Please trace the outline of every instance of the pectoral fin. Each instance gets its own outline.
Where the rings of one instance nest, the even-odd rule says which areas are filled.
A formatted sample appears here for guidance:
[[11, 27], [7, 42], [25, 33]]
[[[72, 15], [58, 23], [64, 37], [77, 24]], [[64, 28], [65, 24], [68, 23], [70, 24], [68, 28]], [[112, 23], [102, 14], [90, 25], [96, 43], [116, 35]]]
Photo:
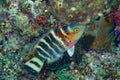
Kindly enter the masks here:
[[76, 46], [72, 46], [69, 50], [68, 48], [68, 52], [67, 50], [69, 56], [72, 57], [74, 53], [75, 47]]

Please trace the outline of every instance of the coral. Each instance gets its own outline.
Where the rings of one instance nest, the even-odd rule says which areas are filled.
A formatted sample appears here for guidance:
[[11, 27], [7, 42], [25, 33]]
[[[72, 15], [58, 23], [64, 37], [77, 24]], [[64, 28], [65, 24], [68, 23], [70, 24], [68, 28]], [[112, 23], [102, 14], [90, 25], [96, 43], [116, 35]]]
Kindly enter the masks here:
[[114, 39], [114, 30], [113, 32], [114, 25], [113, 21], [110, 17], [106, 17], [102, 15], [101, 16], [97, 16], [98, 19], [97, 20], [95, 16], [95, 18], [91, 23], [85, 33], [85, 36], [81, 39], [82, 43], [81, 43], [84, 49], [85, 47], [85, 50], [92, 49], [94, 49], [98, 51], [102, 50], [106, 50], [104, 49], [109, 50], [110, 50], [111, 43]]
[[[19, 56], [18, 54], [14, 53], [8, 53], [8, 55], [6, 56], [0, 55], [0, 64], [3, 66], [0, 66], [0, 79], [2, 80], [6, 80], [8, 79], [13, 80], [11, 79], [17, 80], [17, 77], [18, 73], [17, 72], [21, 71], [21, 69], [18, 62], [20, 57]], [[15, 55], [12, 55], [13, 54]], [[11, 60], [11, 58], [12, 58], [12, 59]]]
[[115, 34], [115, 40], [118, 44], [120, 41], [120, 11], [118, 10], [113, 12], [112, 12], [109, 14], [112, 19], [114, 20], [115, 24], [115, 30], [114, 28]]
[[57, 79], [60, 80], [76, 80], [76, 78], [72, 76], [70, 76], [67, 74], [66, 73], [66, 69], [62, 69], [64, 70], [58, 71], [56, 72], [55, 77], [59, 78]]
[[[78, 70], [80, 70], [81, 77], [79, 78], [82, 79], [86, 79], [84, 78], [91, 79], [95, 80], [94, 79], [96, 80], [97, 78], [98, 80], [102, 79], [102, 80], [111, 78], [113, 79], [117, 78], [115, 79], [119, 79], [119, 73], [118, 75], [119, 71], [119, 68], [117, 64], [120, 63], [119, 60], [120, 56], [119, 58], [119, 53], [114, 53], [104, 52], [100, 52], [98, 53], [92, 50], [90, 51], [89, 51], [83, 55], [81, 63], [79, 65]], [[115, 67], [117, 68], [114, 68]], [[83, 76], [85, 77], [82, 77]]]
[[61, 21], [59, 22], [68, 23], [88, 23], [95, 17], [93, 16], [97, 16], [100, 12], [101, 13], [105, 10], [104, 8], [105, 4], [105, 0], [100, 1], [98, 0], [97, 1], [95, 0], [90, 1], [86, 0], [82, 1], [76, 0], [69, 0], [71, 1], [65, 0], [54, 0], [50, 2], [51, 4], [52, 12], [57, 18], [57, 20]]
[[[71, 62], [71, 64], [69, 65], [70, 67], [66, 67], [61, 69], [58, 69], [57, 72], [54, 73], [54, 72], [50, 75], [49, 76], [47, 80], [53, 80], [51, 79], [59, 80], [63, 80], [63, 79], [67, 80], [71, 79], [72, 80], [80, 80], [78, 79], [84, 80], [88, 79], [95, 80], [101, 80], [114, 79], [118, 79], [120, 78], [119, 69], [120, 67], [117, 65], [120, 63], [119, 59], [120, 59], [119, 55], [120, 56], [119, 52], [117, 53], [112, 53], [103, 51], [98, 53], [98, 52], [91, 50], [90, 51], [82, 53], [83, 54], [81, 58], [81, 61], [80, 60], [79, 64], [74, 63], [75, 64], [74, 65], [71, 65], [72, 64], [73, 64], [73, 62]], [[70, 68], [72, 67], [71, 66], [73, 67], [75, 68]], [[76, 58], [79, 59], [80, 59], [80, 58]], [[70, 76], [72, 77], [69, 77]]]

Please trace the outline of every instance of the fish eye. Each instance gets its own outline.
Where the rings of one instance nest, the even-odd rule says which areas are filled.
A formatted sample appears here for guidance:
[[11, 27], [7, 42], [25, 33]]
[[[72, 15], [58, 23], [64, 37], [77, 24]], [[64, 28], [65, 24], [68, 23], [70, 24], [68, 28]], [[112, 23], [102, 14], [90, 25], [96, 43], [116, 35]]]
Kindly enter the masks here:
[[80, 31], [79, 28], [74, 28], [74, 32], [77, 33]]

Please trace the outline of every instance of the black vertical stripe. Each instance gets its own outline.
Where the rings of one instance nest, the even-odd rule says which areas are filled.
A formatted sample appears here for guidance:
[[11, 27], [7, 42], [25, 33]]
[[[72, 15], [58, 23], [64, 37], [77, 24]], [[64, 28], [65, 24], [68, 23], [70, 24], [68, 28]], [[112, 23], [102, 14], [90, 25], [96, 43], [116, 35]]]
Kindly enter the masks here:
[[29, 62], [35, 65], [35, 66], [40, 67], [40, 66], [37, 62], [33, 61], [31, 61]]
[[[57, 48], [59, 47], [57, 47], [52, 43], [55, 42], [51, 40], [47, 37], [44, 38], [44, 39], [48, 44], [49, 42], [49, 44], [58, 54], [62, 52]], [[60, 47], [60, 49], [61, 49], [61, 48]]]
[[44, 63], [45, 60], [46, 62], [46, 58], [39, 55], [40, 54], [42, 53], [38, 53], [34, 56], [36, 57], [41, 61]]
[[51, 33], [48, 35], [49, 37], [52, 41], [50, 42], [53, 42], [59, 46], [60, 48], [64, 49], [63, 45], [58, 41], [58, 39], [57, 41]]
[[47, 58], [49, 58], [51, 57], [42, 50], [43, 49], [37, 48], [36, 47], [37, 52], [38, 50], [40, 54], [41, 52], [41, 56], [42, 55]]
[[50, 56], [54, 57], [52, 58], [56, 57], [54, 52], [43, 42], [41, 42], [40, 41], [39, 46], [43, 46], [42, 47], [49, 55], [50, 53]]
[[50, 32], [48, 35], [50, 39], [56, 43], [56, 44], [60, 44], [59, 43]]
[[38, 72], [29, 66], [25, 65], [24, 64], [24, 68], [29, 71], [31, 72], [29, 73], [32, 73], [34, 75], [38, 74]]

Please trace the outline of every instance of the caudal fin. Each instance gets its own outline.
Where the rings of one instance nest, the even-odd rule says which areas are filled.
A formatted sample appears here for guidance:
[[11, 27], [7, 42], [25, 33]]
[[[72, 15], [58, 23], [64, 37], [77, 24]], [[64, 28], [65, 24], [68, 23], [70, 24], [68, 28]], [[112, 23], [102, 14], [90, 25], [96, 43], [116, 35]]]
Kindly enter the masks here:
[[41, 70], [44, 64], [43, 60], [42, 62], [38, 57], [34, 57], [25, 63], [25, 67], [29, 70], [34, 73], [39, 73]]

